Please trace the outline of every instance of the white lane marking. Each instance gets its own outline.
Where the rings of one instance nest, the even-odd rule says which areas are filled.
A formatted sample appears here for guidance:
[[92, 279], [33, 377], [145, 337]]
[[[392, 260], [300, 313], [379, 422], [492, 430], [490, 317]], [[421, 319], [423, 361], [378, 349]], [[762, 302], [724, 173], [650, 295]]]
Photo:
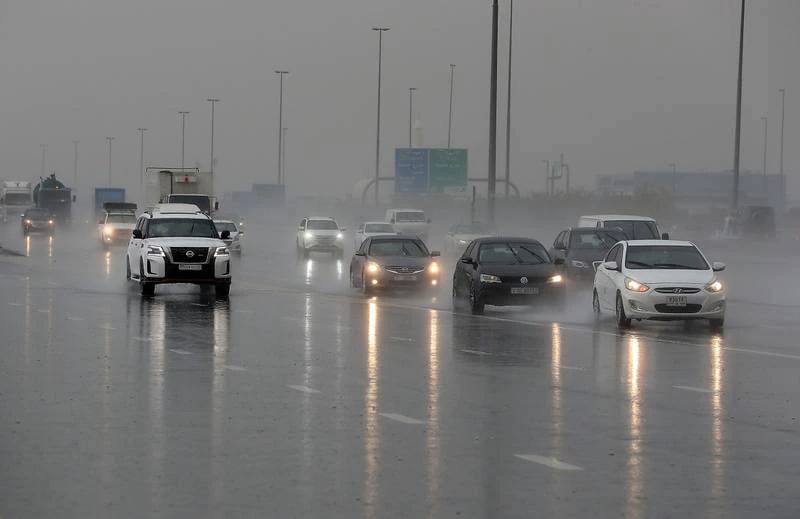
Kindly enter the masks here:
[[298, 385], [289, 385], [288, 387], [294, 390], [306, 393], [316, 394], [321, 392], [320, 391], [310, 388], [306, 386]]
[[723, 350], [739, 352], [761, 355], [768, 356], [798, 360], [800, 360], [800, 355], [793, 355], [761, 350], [755, 350], [742, 348], [730, 347], [723, 347]]
[[583, 371], [586, 371], [586, 368], [574, 366], [562, 365], [558, 367], [563, 370]]
[[246, 371], [246, 368], [241, 366], [233, 365], [225, 365], [225, 369], [227, 369], [233, 371]]
[[477, 350], [469, 349], [461, 349], [460, 351], [464, 353], [475, 355], [487, 356], [491, 356], [492, 354], [490, 353]]
[[702, 393], [712, 393], [713, 391], [711, 390], [697, 387], [687, 386], [678, 385], [674, 385], [673, 388], [688, 391]]
[[391, 340], [400, 341], [411, 342], [415, 342], [415, 340], [411, 338], [399, 337], [391, 336], [390, 338]]
[[151, 342], [151, 339], [148, 337], [133, 337], [133, 340], [141, 342]]
[[563, 462], [553, 457], [545, 457], [532, 454], [515, 454], [514, 456], [521, 459], [549, 467], [554, 469], [568, 471], [581, 471], [584, 469], [581, 467]]
[[186, 350], [178, 349], [169, 349], [170, 352], [181, 355], [190, 355], [193, 353], [191, 352]]
[[21, 307], [24, 306], [24, 303], [10, 302], [8, 302], [8, 305], [13, 306]]
[[67, 316], [67, 320], [72, 321], [83, 321], [84, 319], [84, 318], [73, 316]]
[[380, 415], [386, 418], [403, 423], [416, 425], [423, 424], [424, 422], [410, 417], [399, 414], [391, 413], [380, 413]]
[[106, 324], [102, 324], [104, 325], [98, 325], [98, 328], [106, 330], [113, 331], [117, 329], [113, 327], [112, 326], [107, 324]]

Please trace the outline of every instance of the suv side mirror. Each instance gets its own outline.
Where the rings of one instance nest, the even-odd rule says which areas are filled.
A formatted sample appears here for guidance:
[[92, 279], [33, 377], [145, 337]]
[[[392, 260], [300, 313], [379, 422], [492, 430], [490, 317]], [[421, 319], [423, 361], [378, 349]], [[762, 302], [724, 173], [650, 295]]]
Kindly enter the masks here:
[[439, 251], [431, 251], [430, 254], [431, 257], [437, 257], [441, 256], [441, 252]]
[[347, 230], [347, 228], [345, 227], [340, 227], [340, 232], [346, 232]]
[[559, 257], [554, 259], [553, 264], [559, 266], [563, 266], [565, 263], [565, 259], [561, 257]]
[[462, 263], [472, 265], [474, 264], [474, 262], [471, 257], [463, 257], [458, 260]]
[[713, 262], [712, 265], [712, 270], [715, 272], [720, 272], [725, 270], [726, 268], [726, 264], [721, 262]]
[[230, 238], [230, 231], [228, 230], [223, 230], [220, 234], [220, 238], [224, 240]]
[[365, 257], [366, 255], [366, 253], [360, 251], [356, 251], [354, 255], [360, 257]]
[[218, 201], [214, 203], [214, 209], [215, 211], [219, 210], [219, 203]]
[[616, 261], [607, 261], [602, 263], [602, 265], [606, 270], [615, 271], [620, 271], [619, 265], [618, 265]]
[[298, 230], [301, 231], [305, 230], [303, 226], [301, 225], [302, 226], [298, 226]]
[[142, 229], [134, 229], [132, 232], [132, 237], [136, 239], [143, 239], [143, 234], [141, 230]]
[[669, 240], [670, 238], [670, 237], [669, 233], [665, 233], [667, 232], [663, 233], [662, 232], [661, 239], [664, 240]]

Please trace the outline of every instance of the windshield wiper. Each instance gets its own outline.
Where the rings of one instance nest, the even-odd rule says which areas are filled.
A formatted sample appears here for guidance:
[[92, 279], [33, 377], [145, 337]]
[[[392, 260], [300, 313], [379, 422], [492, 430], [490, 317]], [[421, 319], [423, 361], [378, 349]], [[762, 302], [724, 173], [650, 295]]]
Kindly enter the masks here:
[[631, 265], [635, 265], [644, 268], [652, 268], [655, 266], [650, 264], [633, 260], [628, 260], [627, 263]]
[[658, 263], [654, 265], [656, 268], [673, 269], [699, 270], [704, 270], [699, 268], [681, 264], [671, 263]]
[[516, 253], [514, 253], [513, 248], [511, 249], [515, 256], [521, 264], [537, 264], [546, 263], [545, 259], [540, 256], [533, 251], [525, 247], [520, 247], [521, 250], [524, 250], [532, 255], [538, 259], [539, 261], [538, 263], [532, 262], [526, 262], [522, 261]]

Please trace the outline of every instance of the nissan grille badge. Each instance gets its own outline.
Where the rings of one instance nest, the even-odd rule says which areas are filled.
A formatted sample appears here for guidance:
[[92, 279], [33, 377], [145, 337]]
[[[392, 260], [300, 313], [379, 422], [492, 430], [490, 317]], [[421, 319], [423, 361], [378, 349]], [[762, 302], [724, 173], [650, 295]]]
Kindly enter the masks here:
[[527, 284], [529, 280], [528, 279], [527, 277], [521, 277], [520, 280], [521, 284]]

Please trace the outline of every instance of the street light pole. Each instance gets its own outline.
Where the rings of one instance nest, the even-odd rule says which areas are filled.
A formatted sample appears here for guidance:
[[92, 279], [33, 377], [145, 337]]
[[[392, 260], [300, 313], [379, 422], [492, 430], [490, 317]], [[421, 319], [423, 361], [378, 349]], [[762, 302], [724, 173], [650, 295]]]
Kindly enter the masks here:
[[214, 147], [215, 125], [215, 104], [221, 100], [217, 98], [210, 98], [206, 100], [211, 104], [211, 123], [210, 156], [210, 164], [209, 169], [213, 183], [214, 163]]
[[112, 143], [115, 138], [113, 137], [106, 137], [108, 144], [108, 180], [107, 187], [112, 187]]
[[455, 64], [450, 64], [450, 84], [449, 107], [448, 128], [448, 132], [447, 147], [451, 148], [452, 127], [453, 109], [453, 101], [454, 79], [454, 74]]
[[42, 153], [41, 158], [41, 178], [44, 178], [46, 175], [46, 152], [47, 146], [46, 144], [42, 144], [40, 145]]
[[77, 192], [78, 170], [78, 148], [79, 140], [73, 140], [74, 150], [73, 176], [73, 187]]
[[288, 127], [283, 127], [282, 132], [282, 168], [281, 175], [282, 181], [285, 185], [286, 178], [287, 160], [286, 156], [287, 136]]
[[512, 68], [512, 55], [513, 33], [513, 0], [510, 0], [509, 27], [508, 53], [507, 102], [506, 131], [505, 168], [505, 198], [508, 199], [509, 195], [510, 167], [511, 111]]
[[283, 185], [282, 172], [282, 150], [283, 128], [282, 116], [283, 112], [283, 81], [284, 75], [290, 73], [285, 70], [275, 70], [275, 73], [279, 75], [280, 79], [279, 98], [279, 109], [278, 142], [278, 185]]
[[409, 124], [408, 128], [409, 144], [409, 148], [413, 148], [412, 131], [413, 121], [413, 93], [417, 90], [414, 86], [409, 89]]
[[765, 176], [767, 175], [767, 168], [766, 164], [767, 160], [767, 149], [768, 127], [768, 116], [762, 116], [761, 119], [763, 123], [764, 131], [763, 145], [762, 166], [762, 175]]
[[378, 68], [377, 97], [377, 116], [376, 139], [375, 170], [375, 174], [374, 181], [375, 185], [374, 194], [374, 205], [378, 208], [379, 200], [379, 184], [380, 162], [380, 141], [381, 119], [381, 93], [382, 71], [382, 37], [384, 32], [391, 30], [387, 27], [373, 27], [372, 30], [378, 32], [378, 41], [379, 45], [378, 52]]
[[740, 152], [741, 130], [742, 89], [743, 54], [744, 36], [745, 10], [745, 0], [741, 0], [741, 7], [740, 35], [739, 48], [738, 71], [737, 91], [736, 114], [735, 141], [733, 200], [732, 206], [735, 211], [738, 207], [739, 197], [740, 169]]
[[488, 217], [490, 225], [494, 224], [495, 218], [496, 169], [496, 141], [497, 119], [497, 90], [498, 56], [498, 0], [493, 0], [492, 5], [492, 25], [491, 48], [490, 93], [489, 149], [488, 180], [488, 191], [487, 195], [488, 207]]
[[144, 132], [149, 131], [145, 128], [136, 128], [140, 135], [140, 150], [139, 171], [140, 183], [139, 181], [140, 195], [140, 200], [143, 201], [145, 197], [143, 184], [144, 168], [143, 160], [144, 156]]
[[182, 119], [182, 129], [181, 152], [181, 169], [183, 170], [185, 166], [185, 136], [186, 116], [191, 112], [187, 111], [178, 111], [179, 115], [181, 115]]
[[778, 90], [781, 95], [781, 114], [780, 137], [779, 165], [779, 172], [781, 179], [782, 184], [785, 183], [784, 176], [784, 146], [785, 102], [785, 98], [786, 90], [782, 88]]

